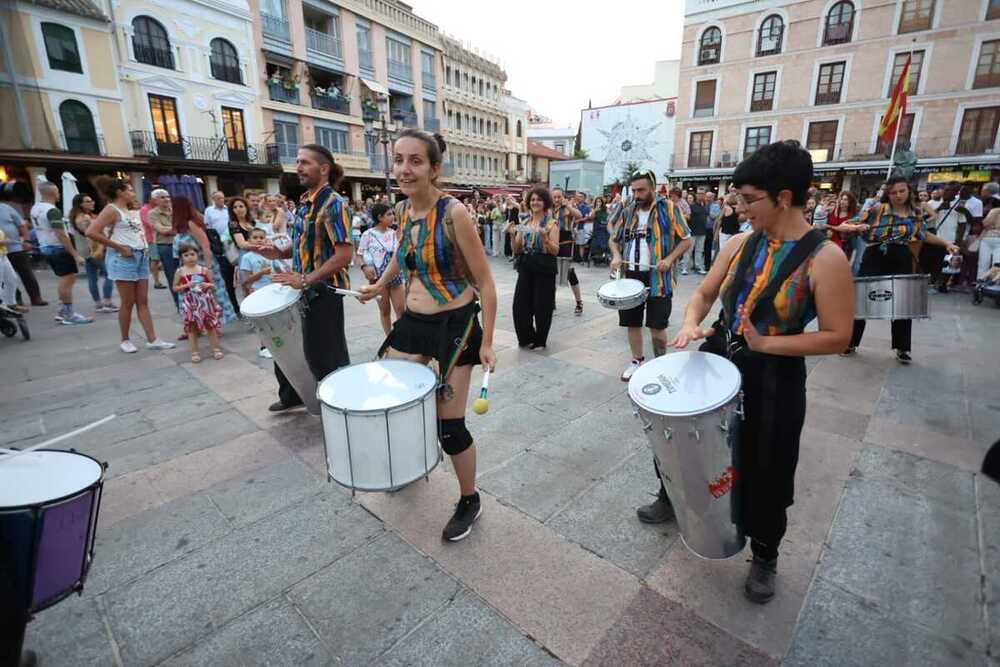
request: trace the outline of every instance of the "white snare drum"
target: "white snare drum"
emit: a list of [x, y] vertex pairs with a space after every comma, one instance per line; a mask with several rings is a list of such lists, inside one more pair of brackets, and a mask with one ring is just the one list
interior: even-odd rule
[[386, 359], [341, 368], [327, 376], [319, 384], [318, 397], [322, 405], [322, 417], [329, 478], [353, 490], [368, 491], [388, 491], [398, 489], [430, 473], [441, 460], [437, 434], [436, 393], [437, 377], [427, 366], [404, 360]]
[[692, 552], [704, 558], [716, 559], [732, 557], [743, 549], [745, 540], [735, 522], [738, 505], [734, 485], [738, 477], [732, 449], [737, 445], [742, 417], [741, 400], [741, 374], [735, 365], [721, 356], [702, 352], [678, 352], [656, 358], [640, 366], [629, 381], [629, 395], [658, 464], [663, 482], [676, 513], [683, 541]]
[[305, 359], [302, 326], [302, 315], [300, 305], [301, 291], [285, 285], [271, 284], [248, 295], [241, 305], [241, 313], [248, 318], [258, 332], [262, 344], [270, 351], [275, 362], [301, 398], [310, 414], [320, 415], [319, 403], [316, 397], [316, 380]]
[[598, 289], [597, 294], [598, 301], [603, 307], [615, 310], [627, 310], [643, 304], [648, 297], [649, 289], [640, 280], [625, 278], [608, 281]]
[[929, 318], [928, 280], [929, 276], [920, 274], [898, 275], [859, 277], [854, 278], [855, 296], [855, 319], [924, 319]]

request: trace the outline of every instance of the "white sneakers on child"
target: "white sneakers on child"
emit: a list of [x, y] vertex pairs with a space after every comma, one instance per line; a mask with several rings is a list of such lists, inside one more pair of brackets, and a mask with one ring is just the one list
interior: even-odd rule
[[150, 350], [167, 350], [175, 348], [177, 346], [173, 343], [164, 341], [158, 337], [157, 339], [151, 342], [146, 342], [146, 348]]
[[132, 354], [138, 351], [137, 347], [129, 340], [121, 341], [120, 349], [123, 353]]

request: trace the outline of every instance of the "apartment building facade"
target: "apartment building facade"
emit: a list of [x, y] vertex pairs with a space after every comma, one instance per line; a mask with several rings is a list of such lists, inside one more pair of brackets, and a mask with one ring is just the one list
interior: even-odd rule
[[506, 112], [503, 131], [507, 141], [506, 179], [509, 184], [523, 184], [527, 182], [527, 163], [528, 159], [527, 146], [527, 132], [530, 107], [526, 101], [506, 93], [503, 96], [503, 106]]
[[506, 73], [498, 64], [465, 46], [455, 38], [442, 35], [444, 121], [443, 134], [448, 144], [444, 177], [445, 184], [461, 188], [497, 187], [506, 181], [508, 141], [504, 128], [507, 123], [507, 111], [504, 105], [503, 92], [506, 82]]
[[342, 190], [356, 200], [385, 191], [387, 139], [403, 128], [414, 127], [434, 132], [440, 130], [441, 60], [441, 38], [437, 26], [415, 15], [409, 5], [393, 0], [344, 0], [334, 3], [323, 0], [256, 0], [258, 19], [257, 39], [262, 58], [256, 77], [261, 88], [264, 125], [276, 146], [284, 172], [281, 189], [294, 195], [298, 184], [293, 174], [295, 155], [300, 144], [317, 143], [328, 147], [346, 172]]
[[965, 178], [988, 179], [1000, 175], [1000, 145], [997, 130], [1000, 119], [1000, 0], [949, 2], [942, 0], [767, 0], [687, 0], [674, 151], [671, 162], [671, 177], [689, 183], [726, 180], [742, 158], [768, 142], [795, 138], [812, 152], [818, 181], [826, 186], [858, 190], [872, 186], [887, 172], [889, 147], [877, 138], [877, 130], [893, 86], [908, 57], [912, 57], [909, 105], [900, 130], [900, 140], [918, 154], [917, 178], [925, 182], [941, 172], [961, 172]]

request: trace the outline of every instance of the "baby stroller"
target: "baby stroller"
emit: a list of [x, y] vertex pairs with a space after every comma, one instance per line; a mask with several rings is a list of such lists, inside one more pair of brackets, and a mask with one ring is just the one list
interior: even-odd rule
[[987, 297], [994, 298], [996, 307], [1000, 307], [1000, 279], [997, 275], [1000, 271], [1000, 263], [994, 263], [991, 271], [987, 273], [984, 280], [978, 281], [973, 290], [972, 297], [972, 303], [976, 305], [980, 304]]
[[610, 256], [608, 243], [610, 237], [606, 225], [595, 223], [592, 235], [590, 241], [590, 246], [589, 261], [591, 264], [606, 265], [610, 263]]
[[1, 304], [0, 305], [0, 331], [5, 337], [9, 338], [13, 337], [20, 331], [22, 338], [26, 341], [30, 340], [30, 332], [27, 323], [22, 314]]

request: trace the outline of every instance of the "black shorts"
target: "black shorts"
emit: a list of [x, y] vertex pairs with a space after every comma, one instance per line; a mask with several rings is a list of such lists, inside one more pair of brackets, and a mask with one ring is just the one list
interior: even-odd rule
[[559, 230], [559, 250], [558, 257], [572, 258], [573, 254], [573, 231]]
[[481, 363], [479, 354], [483, 335], [478, 316], [478, 303], [472, 302], [468, 305], [455, 309], [431, 315], [411, 312], [408, 308], [394, 324], [385, 345], [403, 353], [423, 355], [437, 359], [443, 373], [457, 346], [462, 340], [471, 319], [472, 327], [464, 346], [459, 356], [455, 366], [476, 365]]
[[[620, 326], [632, 328], [643, 326], [643, 319], [645, 315], [645, 324], [647, 328], [660, 330], [668, 327], [672, 306], [672, 296], [661, 297], [649, 296], [643, 304], [630, 309], [618, 311]], [[648, 271], [629, 271], [624, 274], [626, 278], [639, 280], [648, 287], [650, 283]]]
[[43, 252], [44, 257], [57, 277], [78, 274], [78, 267], [76, 262], [71, 254], [63, 248]]

